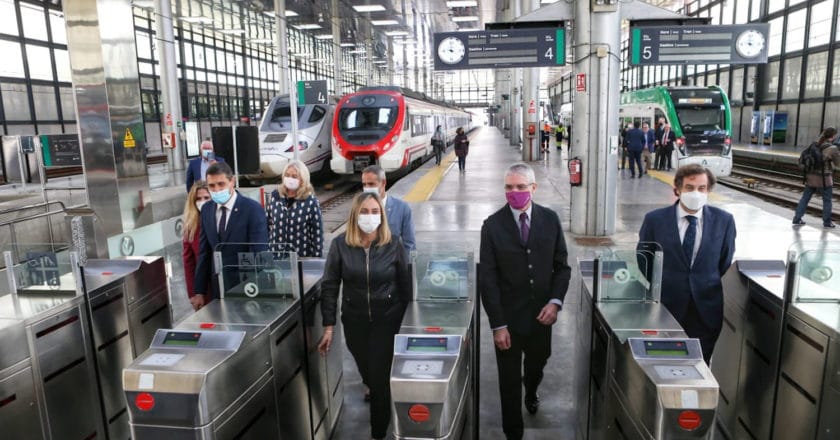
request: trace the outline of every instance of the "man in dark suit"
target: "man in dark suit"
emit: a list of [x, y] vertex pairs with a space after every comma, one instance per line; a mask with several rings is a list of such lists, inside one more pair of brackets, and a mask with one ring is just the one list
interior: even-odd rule
[[199, 157], [191, 160], [188, 164], [186, 179], [187, 193], [191, 190], [195, 181], [200, 180], [205, 180], [207, 170], [213, 163], [220, 162], [224, 162], [223, 158], [215, 156], [213, 144], [209, 139], [205, 139], [201, 144]]
[[656, 164], [656, 169], [661, 170], [672, 170], [672, 154], [674, 150], [674, 144], [676, 140], [676, 137], [671, 128], [670, 124], [665, 123], [662, 128], [660, 134], [657, 135]]
[[377, 194], [385, 207], [388, 225], [393, 236], [401, 239], [407, 254], [416, 249], [415, 242], [415, 231], [411, 209], [408, 204], [396, 197], [387, 194], [386, 189], [387, 184], [385, 171], [379, 165], [370, 165], [362, 171], [362, 179], [363, 191]]
[[652, 167], [651, 154], [655, 152], [654, 148], [656, 139], [655, 136], [654, 131], [650, 129], [649, 123], [646, 122], [642, 124], [642, 132], [644, 136], [644, 147], [642, 151], [642, 156], [644, 164], [644, 173], [646, 174]]
[[198, 309], [211, 300], [219, 297], [219, 286], [215, 283], [207, 283], [213, 270], [213, 254], [219, 244], [231, 243], [222, 249], [222, 263], [225, 268], [238, 266], [240, 253], [255, 253], [267, 250], [268, 232], [265, 211], [259, 203], [239, 194], [234, 188], [233, 172], [226, 163], [215, 163], [207, 169], [207, 183], [213, 203], [205, 203], [201, 211], [201, 230], [199, 238], [199, 256], [197, 261], [194, 286], [195, 294], [190, 300], [194, 307]]
[[715, 343], [721, 330], [723, 315], [723, 295], [721, 279], [731, 265], [735, 248], [736, 227], [733, 216], [726, 211], [706, 205], [707, 196], [715, 184], [715, 178], [712, 172], [696, 164], [682, 166], [677, 170], [674, 181], [674, 193], [680, 198], [675, 204], [649, 212], [645, 217], [639, 233], [640, 242], [658, 242], [664, 253], [661, 290], [661, 301], [680, 324], [689, 336], [700, 340], [705, 361], [709, 364]]
[[504, 186], [508, 203], [485, 220], [481, 230], [480, 259], [480, 290], [484, 306], [493, 332], [498, 371], [504, 432], [508, 440], [519, 440], [523, 437], [524, 425], [521, 410], [523, 382], [525, 389], [525, 405], [530, 414], [536, 413], [539, 406], [538, 387], [543, 377], [543, 371], [551, 352], [551, 327], [555, 322], [568, 288], [571, 270], [567, 263], [567, 250], [559, 217], [554, 211], [531, 202], [531, 198], [537, 187], [533, 170], [528, 164], [518, 163], [510, 166], [505, 174]]
[[632, 128], [628, 129], [625, 134], [627, 155], [629, 156], [630, 162], [629, 168], [631, 172], [631, 178], [636, 177], [636, 170], [638, 170], [638, 177], [641, 178], [644, 173], [641, 163], [641, 157], [645, 142], [645, 136], [637, 123], [633, 124]]

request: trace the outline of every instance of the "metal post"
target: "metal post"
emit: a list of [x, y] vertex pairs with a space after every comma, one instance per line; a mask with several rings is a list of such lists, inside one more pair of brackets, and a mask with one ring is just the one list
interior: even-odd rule
[[333, 63], [334, 85], [334, 95], [338, 97], [342, 96], [342, 71], [341, 67], [343, 59], [342, 54], [342, 49], [340, 45], [341, 41], [341, 32], [338, 0], [331, 0], [331, 29], [333, 37]]
[[[519, 146], [521, 141], [526, 140], [521, 135], [523, 115], [523, 96], [521, 84], [521, 68], [512, 68], [510, 77], [511, 79], [510, 86], [511, 90], [510, 99], [511, 110], [510, 127], [510, 139], [509, 141], [511, 146]], [[511, 0], [510, 16], [512, 21], [521, 15], [521, 2], [524, 0]]]
[[185, 166], [185, 150], [181, 137], [182, 116], [180, 91], [177, 76], [177, 65], [175, 53], [175, 44], [172, 17], [172, 9], [170, 0], [155, 0], [155, 8], [156, 40], [160, 49], [160, 61], [161, 95], [164, 118], [161, 122], [161, 133], [175, 133], [175, 145], [167, 153], [169, 166], [173, 170], [183, 170]]
[[293, 160], [299, 159], [298, 142], [298, 130], [297, 107], [296, 88], [292, 79], [287, 37], [287, 29], [285, 17], [285, 0], [275, 0], [274, 3], [276, 26], [277, 31], [276, 42], [279, 76], [279, 89], [281, 94], [284, 94], [284, 86], [288, 92], [290, 103], [292, 132]]
[[235, 186], [238, 190], [239, 186], [239, 177], [238, 160], [237, 137], [237, 125], [232, 127], [232, 138], [234, 169], [234, 178]]
[[[539, 68], [530, 68], [526, 69], [521, 69], [523, 77], [522, 96], [523, 107], [527, 106], [528, 106], [527, 114], [523, 108], [523, 139], [528, 139], [527, 143], [523, 144], [521, 155], [523, 161], [531, 161], [540, 159], [542, 156], [540, 152], [542, 139], [542, 131], [539, 116], [539, 84]], [[519, 0], [528, 2], [522, 5], [526, 13], [534, 11], [540, 8], [540, 0]], [[528, 137], [527, 131], [529, 124], [534, 124], [536, 128], [536, 134], [532, 137]], [[533, 108], [530, 103], [535, 103]]]

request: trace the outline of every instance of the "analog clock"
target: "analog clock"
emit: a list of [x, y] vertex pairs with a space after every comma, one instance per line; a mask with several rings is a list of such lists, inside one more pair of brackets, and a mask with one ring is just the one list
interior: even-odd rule
[[440, 43], [437, 50], [438, 56], [441, 61], [447, 64], [456, 64], [463, 60], [465, 55], [466, 49], [462, 40], [455, 37], [445, 37]]
[[759, 56], [762, 52], [765, 46], [765, 38], [758, 30], [746, 30], [736, 37], [735, 48], [739, 55], [745, 58], [754, 58]]

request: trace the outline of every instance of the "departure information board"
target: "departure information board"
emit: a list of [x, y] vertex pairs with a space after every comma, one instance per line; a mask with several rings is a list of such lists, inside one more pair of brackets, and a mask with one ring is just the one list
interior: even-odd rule
[[434, 34], [434, 70], [483, 69], [518, 67], [540, 67], [565, 65], [565, 28], [534, 28], [460, 32], [440, 32]]
[[647, 26], [631, 27], [630, 65], [681, 65], [704, 64], [760, 64], [767, 63], [769, 34], [769, 23], [754, 23], [743, 25], [694, 25], [672, 26]]

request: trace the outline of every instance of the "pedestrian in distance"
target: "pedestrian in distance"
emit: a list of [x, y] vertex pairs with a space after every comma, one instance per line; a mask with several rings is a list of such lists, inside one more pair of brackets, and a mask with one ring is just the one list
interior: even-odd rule
[[325, 333], [318, 345], [319, 352], [324, 356], [331, 347], [338, 306], [339, 294], [341, 290], [341, 317], [347, 346], [356, 363], [363, 381], [369, 388], [371, 437], [384, 440], [390, 422], [391, 408], [390, 373], [393, 358], [394, 336], [399, 331], [407, 305], [411, 298], [411, 279], [406, 251], [399, 240], [391, 235], [384, 209], [378, 195], [364, 191], [355, 196], [349, 213], [346, 231], [332, 240], [321, 283], [322, 295], [321, 309]]
[[672, 158], [676, 137], [669, 124], [665, 123], [663, 126], [662, 133], [657, 139], [658, 148], [656, 153], [657, 157], [657, 170], [672, 170]]
[[565, 128], [563, 122], [559, 123], [555, 129], [556, 143], [556, 148], [558, 151], [562, 151], [562, 145], [561, 143], [563, 139], [565, 132]]
[[493, 335], [499, 380], [503, 430], [508, 440], [519, 440], [523, 438], [524, 424], [521, 408], [523, 383], [525, 388], [524, 404], [529, 414], [536, 414], [540, 404], [538, 388], [543, 378], [543, 370], [551, 353], [552, 326], [556, 321], [568, 288], [571, 270], [567, 262], [568, 255], [562, 227], [557, 212], [532, 202], [537, 186], [533, 169], [525, 163], [516, 163], [509, 167], [504, 176], [505, 205], [485, 220], [481, 229], [479, 290]]
[[645, 135], [636, 122], [625, 134], [627, 156], [630, 158], [630, 164], [629, 168], [631, 173], [631, 178], [636, 177], [636, 171], [638, 171], [638, 177], [641, 178], [644, 173], [642, 166], [641, 158], [645, 145]]
[[652, 167], [652, 155], [655, 151], [655, 138], [654, 131], [650, 129], [650, 125], [646, 122], [642, 124], [642, 130], [644, 137], [644, 147], [642, 151], [642, 156], [644, 164], [644, 174], [647, 174]]
[[323, 257], [323, 225], [321, 209], [310, 180], [310, 174], [306, 165], [301, 160], [292, 160], [284, 167], [281, 185], [271, 193], [266, 211], [271, 249], [276, 252], [289, 251], [295, 251], [299, 257]]
[[793, 226], [798, 227], [806, 224], [802, 219], [812, 196], [816, 193], [821, 193], [823, 201], [822, 215], [823, 227], [831, 229], [836, 227], [831, 218], [832, 213], [833, 177], [834, 170], [840, 168], [840, 152], [837, 145], [832, 144], [838, 139], [838, 130], [833, 127], [827, 127], [822, 132], [819, 139], [807, 147], [800, 157], [800, 165], [804, 171], [805, 183], [805, 189], [796, 209], [793, 219]]
[[206, 180], [206, 174], [209, 167], [211, 165], [218, 162], [224, 162], [224, 159], [215, 155], [214, 147], [210, 139], [206, 138], [200, 145], [200, 157], [193, 159], [188, 163], [186, 177], [186, 188], [187, 192], [191, 191], [194, 183], [198, 180]]
[[363, 169], [361, 176], [363, 191], [372, 193], [378, 195], [382, 204], [385, 208], [385, 212], [392, 237], [401, 241], [408, 254], [415, 249], [415, 231], [411, 209], [409, 205], [395, 196], [389, 195], [386, 191], [387, 183], [385, 171], [379, 165], [371, 165]]
[[205, 181], [201, 180], [197, 180], [188, 194], [183, 213], [182, 246], [182, 258], [186, 284], [188, 297], [193, 308], [197, 310], [198, 299], [194, 300], [195, 296], [194, 282], [195, 280], [196, 266], [199, 256], [199, 242], [201, 226], [200, 219], [200, 215], [203, 205], [211, 200], [210, 192]]
[[459, 171], [464, 174], [465, 170], [465, 164], [466, 158], [469, 152], [469, 140], [462, 127], [458, 127], [456, 130], [456, 136], [454, 139], [454, 149], [455, 153], [458, 158], [459, 167]]
[[431, 140], [432, 145], [435, 157], [435, 165], [441, 165], [442, 155], [445, 148], [445, 135], [441, 125], [438, 125], [436, 128]]

